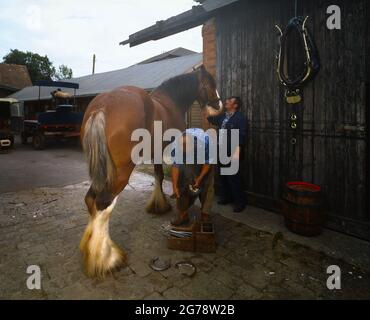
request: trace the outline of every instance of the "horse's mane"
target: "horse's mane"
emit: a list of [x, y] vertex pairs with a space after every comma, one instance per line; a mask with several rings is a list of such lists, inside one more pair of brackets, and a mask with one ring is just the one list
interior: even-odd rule
[[178, 106], [185, 109], [189, 107], [194, 101], [198, 95], [198, 78], [196, 72], [193, 72], [177, 76], [176, 76], [165, 81], [153, 91], [153, 93], [158, 92], [164, 93], [170, 97], [174, 102]]

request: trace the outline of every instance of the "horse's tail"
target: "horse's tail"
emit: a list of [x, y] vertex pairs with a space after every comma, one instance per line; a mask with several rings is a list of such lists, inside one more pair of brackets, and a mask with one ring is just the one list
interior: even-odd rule
[[88, 160], [89, 174], [92, 182], [91, 187], [97, 194], [106, 188], [111, 186], [113, 182], [115, 174], [115, 166], [111, 158], [107, 145], [107, 141], [105, 131], [106, 128], [105, 113], [100, 110], [91, 115], [86, 122], [82, 142], [83, 148]]

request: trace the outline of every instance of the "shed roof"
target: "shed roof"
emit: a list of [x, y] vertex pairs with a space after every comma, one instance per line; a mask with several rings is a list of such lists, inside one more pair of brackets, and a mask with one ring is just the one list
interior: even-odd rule
[[174, 58], [187, 55], [196, 53], [197, 52], [181, 47], [179, 47], [174, 49], [155, 56], [140, 62], [139, 64], [149, 63], [166, 59]]
[[[193, 67], [202, 63], [202, 53], [195, 53], [176, 58], [167, 59], [150, 63], [138, 64], [123, 69], [75, 78], [66, 80], [79, 83], [80, 87], [76, 92], [76, 97], [91, 96], [104, 92], [109, 91], [120, 86], [127, 85], [131, 85], [140, 87], [146, 90], [151, 90], [158, 86], [164, 81], [172, 77], [189, 72]], [[22, 101], [27, 101], [38, 100], [39, 87], [35, 86], [29, 86], [9, 96]], [[40, 87], [40, 99], [51, 99], [50, 92], [57, 89], [57, 87]], [[67, 88], [63, 90], [73, 94], [73, 89]]]
[[22, 65], [0, 63], [0, 87], [7, 88], [7, 89], [16, 91], [25, 87], [32, 85], [32, 83], [26, 66]]

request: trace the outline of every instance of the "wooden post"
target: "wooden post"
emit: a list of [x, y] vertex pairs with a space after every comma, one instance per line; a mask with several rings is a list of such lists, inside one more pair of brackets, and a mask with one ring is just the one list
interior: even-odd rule
[[38, 102], [39, 112], [41, 112], [41, 107], [40, 94], [41, 88], [39, 84], [38, 89]]
[[92, 74], [95, 74], [95, 68], [96, 56], [97, 55], [93, 54], [93, 61]]

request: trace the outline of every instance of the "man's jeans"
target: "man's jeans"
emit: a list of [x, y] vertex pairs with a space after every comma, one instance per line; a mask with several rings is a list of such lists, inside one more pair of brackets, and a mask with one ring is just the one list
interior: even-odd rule
[[238, 206], [239, 205], [244, 205], [246, 202], [246, 197], [243, 191], [241, 172], [240, 166], [238, 172], [234, 175], [219, 175], [219, 182], [220, 198], [226, 201], [233, 201], [234, 205]]

